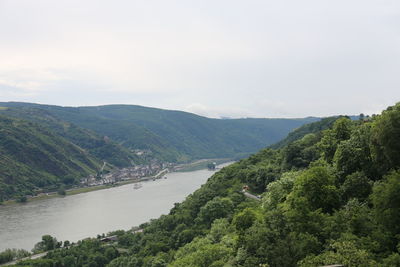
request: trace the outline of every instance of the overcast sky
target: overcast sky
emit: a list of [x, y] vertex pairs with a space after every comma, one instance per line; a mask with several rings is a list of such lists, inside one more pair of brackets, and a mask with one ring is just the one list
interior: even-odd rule
[[400, 101], [400, 0], [375, 0], [273, 0], [141, 0], [0, 0], [0, 101], [21, 101], [73, 106], [124, 103], [188, 111], [212, 117], [285, 117], [324, 116], [338, 114], [378, 113], [387, 106]]

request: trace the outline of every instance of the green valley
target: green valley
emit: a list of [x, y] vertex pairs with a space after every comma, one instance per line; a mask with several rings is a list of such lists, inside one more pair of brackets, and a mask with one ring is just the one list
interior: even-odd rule
[[0, 267], [400, 267], [400, 1], [322, 1], [318, 0], [252, 1], [152, 1], [0, 0]]
[[[169, 214], [140, 226], [141, 231], [116, 231], [111, 233], [115, 241], [105, 245], [97, 238], [80, 241], [69, 248], [52, 250], [42, 259], [22, 262], [15, 266], [107, 266], [111, 267], [140, 266], [208, 267], [241, 266], [245, 267], [262, 266], [280, 267], [291, 266], [319, 266], [337, 264], [345, 266], [400, 266], [399, 244], [400, 169], [400, 103], [379, 115], [354, 121], [342, 116], [322, 124], [326, 127], [317, 123], [300, 129], [290, 136], [300, 136], [277, 149], [267, 148], [218, 172], [201, 188], [173, 207]], [[244, 190], [261, 196], [261, 202], [245, 196]]]
[[319, 118], [288, 119], [212, 119], [185, 112], [166, 110], [130, 105], [113, 105], [90, 107], [65, 107], [13, 102], [7, 102], [0, 105], [9, 108], [0, 112], [9, 115], [32, 119], [32, 115], [25, 115], [35, 113], [34, 117], [43, 117], [43, 113], [58, 120], [69, 123], [107, 137], [130, 150], [135, 149], [148, 150], [155, 157], [163, 161], [174, 162], [183, 162], [196, 159], [209, 158], [242, 157], [250, 154], [285, 137], [290, 131], [306, 123], [317, 121]]
[[41, 192], [79, 185], [82, 178], [98, 176], [104, 166], [108, 170], [143, 165], [169, 163], [184, 163], [206, 158], [241, 158], [280, 139], [293, 129], [318, 118], [294, 119], [211, 119], [184, 112], [125, 105], [115, 105], [92, 107], [65, 107], [13, 102], [0, 103], [2, 120], [0, 127], [2, 134], [0, 151], [2, 159], [0, 163], [2, 170], [0, 182], [0, 200], [20, 199], [25, 202], [26, 196], [35, 195]]

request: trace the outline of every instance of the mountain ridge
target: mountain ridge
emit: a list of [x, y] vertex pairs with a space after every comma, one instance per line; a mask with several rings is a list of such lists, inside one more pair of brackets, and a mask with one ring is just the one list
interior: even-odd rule
[[385, 267], [400, 266], [399, 244], [400, 222], [399, 194], [400, 186], [400, 104], [385, 109], [380, 115], [352, 120], [347, 117], [330, 118], [321, 123], [298, 128], [278, 149], [266, 148], [217, 172], [200, 188], [188, 196], [183, 202], [175, 204], [168, 214], [127, 231], [119, 230], [108, 233], [116, 241], [105, 246], [99, 237], [80, 241], [68, 248], [54, 250], [43, 259], [27, 261], [17, 266], [69, 263], [76, 266], [101, 262], [101, 266], [114, 267], [134, 266], [139, 267], [165, 266], [180, 267], [242, 267], [265, 266], [277, 267], [346, 266], [380, 266]]
[[79, 181], [79, 179], [92, 174], [96, 174], [101, 164], [99, 160], [91, 156], [78, 146], [42, 127], [34, 123], [19, 119], [7, 117], [0, 115], [0, 201], [19, 196], [31, 195], [35, 190], [39, 190], [45, 188], [56, 188], [62, 184], [73, 184]]
[[319, 120], [319, 118], [291, 119], [276, 119], [258, 118], [236, 119], [225, 120], [208, 118], [187, 112], [144, 107], [136, 105], [107, 105], [91, 107], [63, 107], [51, 105], [44, 105], [29, 103], [12, 102], [4, 103], [0, 105], [11, 108], [36, 108], [46, 110], [59, 119], [92, 131], [103, 136], [108, 136], [117, 143], [129, 149], [147, 149], [152, 151], [155, 157], [165, 161], [182, 162], [203, 158], [212, 158], [243, 155], [247, 155], [256, 151], [283, 138], [291, 130], [309, 122]]

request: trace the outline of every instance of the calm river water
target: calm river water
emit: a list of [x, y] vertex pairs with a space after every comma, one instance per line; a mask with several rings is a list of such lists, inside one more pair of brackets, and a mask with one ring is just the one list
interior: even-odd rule
[[122, 229], [126, 230], [164, 214], [168, 213], [174, 203], [183, 201], [185, 197], [199, 188], [214, 172], [206, 170], [198, 170], [200, 171], [169, 173], [167, 179], [160, 179], [155, 181], [141, 182], [143, 186], [139, 189], [134, 189], [132, 184], [70, 196], [33, 201], [23, 204], [0, 206], [0, 251], [9, 248], [22, 248], [30, 251], [36, 243], [40, 241], [42, 235], [49, 234], [60, 240], [76, 241], [88, 237], [93, 237], [114, 230]]

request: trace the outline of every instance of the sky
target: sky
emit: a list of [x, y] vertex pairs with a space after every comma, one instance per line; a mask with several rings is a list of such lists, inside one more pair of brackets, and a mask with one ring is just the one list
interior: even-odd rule
[[290, 117], [325, 116], [343, 114], [375, 114], [400, 100], [400, 0], [390, 0], [188, 0], [0, 0], [0, 101], [19, 101], [68, 106], [79, 106], [113, 104], [131, 104], [187, 111], [210, 117]]

